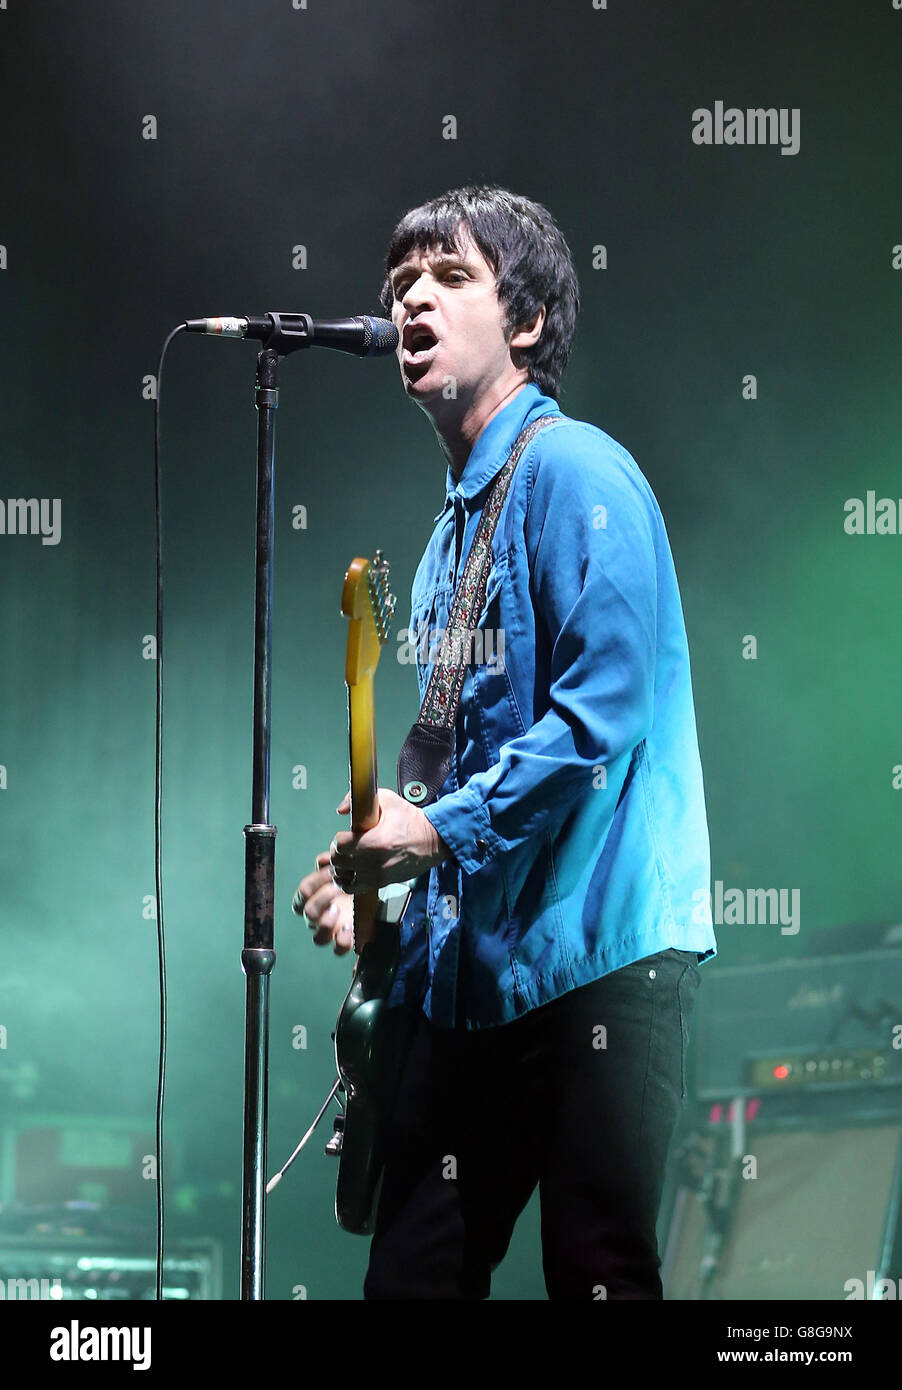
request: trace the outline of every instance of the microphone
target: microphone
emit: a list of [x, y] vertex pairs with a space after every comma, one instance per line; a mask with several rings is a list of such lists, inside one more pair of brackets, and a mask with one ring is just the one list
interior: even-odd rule
[[314, 319], [306, 314], [270, 312], [261, 317], [218, 317], [190, 319], [184, 325], [186, 331], [230, 338], [259, 340], [267, 347], [273, 347], [284, 353], [307, 347], [325, 347], [363, 357], [389, 355], [397, 349], [399, 338], [397, 330], [389, 320], [364, 315], [332, 319]]

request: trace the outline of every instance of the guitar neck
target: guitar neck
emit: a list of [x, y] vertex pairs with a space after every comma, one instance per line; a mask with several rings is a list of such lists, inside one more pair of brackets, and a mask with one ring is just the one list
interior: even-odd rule
[[[374, 827], [379, 819], [373, 680], [382, 647], [387, 640], [395, 600], [388, 587], [388, 564], [378, 549], [371, 563], [358, 556], [353, 559], [345, 574], [341, 605], [342, 613], [350, 619], [346, 652], [345, 677], [348, 693], [349, 752], [352, 830], [359, 833]], [[354, 946], [357, 956], [374, 934], [377, 911], [380, 905], [378, 891], [354, 895]]]
[[[348, 687], [349, 751], [351, 798], [351, 828], [357, 833], [374, 827], [379, 819], [378, 790], [373, 689], [373, 675], [371, 671], [355, 684]], [[378, 891], [354, 895], [354, 949], [358, 955], [373, 935], [375, 928], [375, 916], [379, 905]]]

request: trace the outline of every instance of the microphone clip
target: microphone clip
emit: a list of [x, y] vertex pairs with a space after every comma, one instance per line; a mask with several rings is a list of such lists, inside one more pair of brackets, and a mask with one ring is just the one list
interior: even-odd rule
[[261, 334], [263, 350], [275, 350], [281, 356], [286, 356], [293, 352], [303, 348], [308, 348], [313, 340], [313, 320], [310, 315], [302, 313], [281, 314], [276, 312], [267, 312], [264, 322], [269, 319], [271, 326], [270, 331], [264, 338]]

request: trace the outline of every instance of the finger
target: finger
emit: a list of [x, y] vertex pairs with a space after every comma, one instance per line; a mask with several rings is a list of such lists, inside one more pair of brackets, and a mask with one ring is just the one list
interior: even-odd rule
[[327, 866], [323, 866], [317, 873], [308, 875], [299, 883], [292, 900], [292, 911], [301, 916], [305, 910], [305, 903], [320, 889], [331, 882], [331, 875]]
[[315, 945], [327, 945], [331, 943], [340, 929], [342, 915], [337, 900], [325, 907], [315, 920], [308, 917], [308, 925], [314, 933], [313, 940]]
[[341, 891], [333, 884], [329, 882], [314, 893], [306, 902], [303, 914], [311, 925], [327, 925], [331, 927], [339, 918], [339, 899]]
[[346, 924], [336, 931], [334, 949], [335, 954], [341, 956], [348, 953], [352, 949], [353, 943], [353, 930], [351, 926]]
[[352, 893], [356, 887], [356, 877], [354, 871], [332, 869], [330, 872], [332, 881], [337, 890], [344, 893]]
[[337, 868], [333, 866], [330, 871], [331, 881], [340, 892], [350, 895], [371, 892], [381, 887], [381, 880], [377, 877], [373, 868], [350, 868], [342, 866]]
[[331, 881], [331, 870], [328, 862], [314, 874], [309, 875], [306, 884], [308, 889], [307, 896], [311, 896], [320, 889], [328, 885]]
[[313, 936], [314, 945], [325, 946], [333, 943], [335, 954], [340, 955], [346, 954], [353, 946], [353, 928], [348, 924], [343, 924], [339, 926], [331, 925], [322, 925], [317, 928]]
[[332, 864], [348, 859], [356, 847], [359, 836], [352, 831], [342, 831], [337, 833], [330, 844], [329, 857]]
[[331, 879], [327, 861], [326, 865], [302, 879], [298, 886], [298, 892], [303, 898], [308, 898]]
[[334, 840], [330, 848], [329, 872], [334, 882], [338, 882], [343, 878], [347, 879], [352, 876], [356, 869], [353, 858], [349, 853], [342, 853]]

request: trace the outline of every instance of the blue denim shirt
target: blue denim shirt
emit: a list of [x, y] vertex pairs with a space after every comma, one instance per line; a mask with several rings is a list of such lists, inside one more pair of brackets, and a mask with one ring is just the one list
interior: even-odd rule
[[504, 1023], [642, 957], [674, 946], [710, 958], [716, 950], [710, 910], [709, 842], [685, 628], [674, 565], [662, 515], [649, 485], [631, 455], [601, 429], [563, 416], [556, 402], [529, 383], [483, 428], [457, 485], [448, 470], [445, 502], [414, 578], [406, 658], [415, 664], [422, 698], [487, 493], [525, 423], [550, 413], [561, 422], [538, 433], [519, 460], [495, 533], [487, 591], [457, 716], [455, 764], [436, 801], [424, 810], [455, 856], [418, 880], [401, 924], [401, 959], [390, 1003], [420, 1007], [437, 1026], [476, 1028]]

